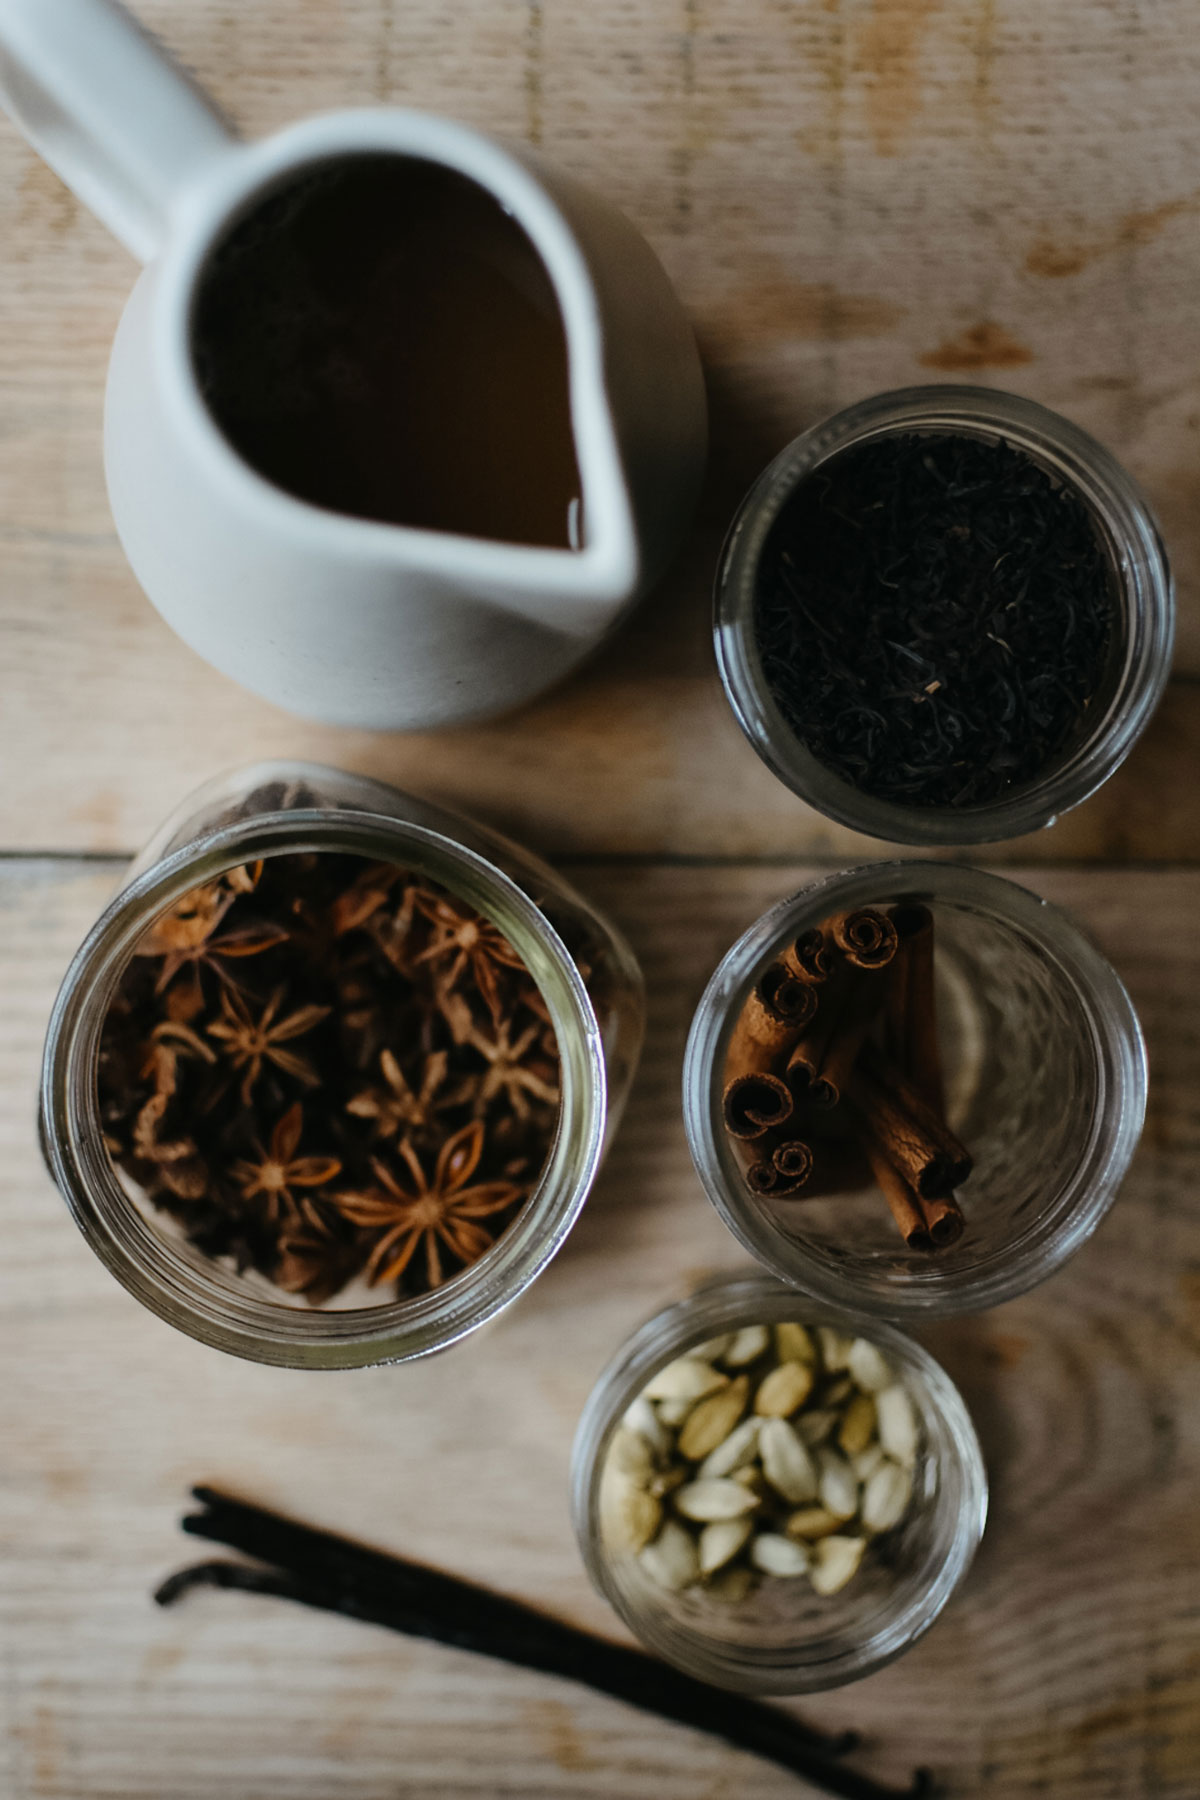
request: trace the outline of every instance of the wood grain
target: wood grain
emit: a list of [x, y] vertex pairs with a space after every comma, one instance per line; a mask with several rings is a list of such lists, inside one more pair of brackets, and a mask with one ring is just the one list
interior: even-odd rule
[[[759, 1763], [577, 1689], [350, 1624], [232, 1595], [198, 1595], [169, 1615], [150, 1606], [150, 1586], [195, 1549], [174, 1530], [188, 1484], [199, 1478], [495, 1584], [600, 1631], [619, 1629], [588, 1586], [568, 1531], [565, 1486], [573, 1421], [601, 1364], [638, 1320], [739, 1255], [700, 1193], [683, 1141], [677, 1098], [682, 1042], [697, 995], [716, 958], [755, 915], [804, 879], [804, 869], [578, 867], [577, 878], [629, 930], [650, 978], [650, 1039], [632, 1104], [610, 1161], [570, 1243], [527, 1298], [486, 1333], [442, 1357], [411, 1368], [314, 1377], [242, 1364], [192, 1343], [139, 1309], [90, 1256], [37, 1162], [31, 1103], [44, 1019], [64, 963], [110, 891], [118, 866], [13, 862], [0, 868], [0, 989], [7, 999], [0, 1051], [0, 1356], [11, 1377], [0, 1386], [0, 1786], [17, 1800], [385, 1800], [487, 1800], [503, 1795], [599, 1800], [653, 1792], [669, 1800], [782, 1800], [805, 1787]], [[994, 1494], [989, 1532], [965, 1591], [926, 1640], [892, 1669], [797, 1710], [870, 1730], [874, 1767], [897, 1778], [921, 1760], [943, 1772], [951, 1794], [1030, 1800], [1194, 1800], [1200, 1756], [1200, 1532], [1194, 1494], [1200, 1475], [1200, 1216], [1195, 1183], [1200, 1042], [1179, 997], [1200, 983], [1200, 874], [1036, 870], [1027, 879], [1090, 926], [1129, 984], [1148, 1034], [1154, 1077], [1148, 1132], [1123, 1196], [1097, 1238], [1047, 1287], [984, 1318], [938, 1327], [927, 1338], [964, 1390], [984, 1440]]]
[[[107, 349], [133, 265], [5, 124], [0, 133], [0, 613], [0, 762], [19, 773], [0, 796], [0, 847], [121, 851], [135, 845], [192, 782], [251, 754], [311, 753], [476, 800], [561, 849], [694, 854], [855, 854], [857, 845], [790, 801], [743, 746], [714, 688], [705, 622], [715, 546], [742, 490], [785, 440], [826, 411], [874, 390], [922, 379], [965, 379], [1010, 386], [1059, 408], [1106, 440], [1144, 483], [1163, 520], [1181, 582], [1180, 671], [1200, 675], [1200, 308], [1200, 117], [1194, 104], [1200, 53], [1191, 0], [1097, 0], [1058, 9], [1025, 0], [622, 0], [596, 7], [556, 0], [295, 0], [145, 0], [140, 13], [251, 135], [322, 107], [386, 101], [440, 110], [529, 141], [622, 204], [660, 252], [695, 320], [707, 361], [713, 408], [713, 459], [700, 525], [670, 582], [589, 670], [516, 720], [439, 739], [367, 738], [291, 722], [202, 666], [169, 635], [136, 588], [111, 534], [98, 443]], [[1193, 758], [1200, 749], [1200, 718], [1185, 688], [1111, 794], [1020, 855], [1194, 859], [1200, 848], [1191, 794], [1162, 800], [1164, 749]]]
[[[1180, 580], [1179, 679], [1134, 757], [1100, 795], [1039, 838], [984, 854], [1039, 865], [1027, 878], [1089, 923], [1129, 983], [1149, 1034], [1153, 1074], [1147, 1135], [1123, 1196], [1098, 1238], [1050, 1286], [993, 1314], [929, 1333], [976, 1414], [993, 1478], [992, 1524], [966, 1591], [929, 1638], [891, 1670], [799, 1710], [870, 1730], [872, 1765], [893, 1778], [928, 1760], [956, 1794], [1023, 1800], [1193, 1800], [1200, 1789], [1200, 1400], [1194, 1376], [1200, 1341], [1200, 1045], [1188, 1008], [1200, 978], [1200, 873], [1054, 865], [1200, 860], [1200, 308], [1200, 41], [1190, 0], [803, 0], [257, 0], [144, 0], [139, 12], [251, 136], [340, 104], [414, 103], [529, 142], [622, 204], [658, 249], [698, 326], [714, 415], [711, 469], [695, 535], [668, 582], [577, 678], [512, 720], [436, 737], [348, 734], [287, 719], [197, 662], [160, 623], [127, 572], [108, 517], [99, 457], [104, 363], [134, 266], [2, 121], [0, 128], [0, 997], [0, 1367], [0, 1794], [19, 1800], [486, 1800], [505, 1795], [560, 1800], [783, 1800], [803, 1783], [583, 1691], [354, 1625], [234, 1596], [197, 1596], [172, 1615], [152, 1609], [149, 1588], [192, 1550], [174, 1527], [190, 1482], [201, 1478], [493, 1583], [600, 1631], [619, 1628], [587, 1584], [568, 1530], [565, 1489], [572, 1425], [600, 1365], [639, 1320], [739, 1254], [702, 1197], [683, 1143], [677, 1090], [684, 1032], [705, 977], [734, 936], [817, 858], [854, 860], [874, 850], [795, 803], [745, 746], [717, 689], [708, 642], [708, 590], [720, 535], [745, 486], [788, 437], [827, 411], [874, 390], [918, 380], [981, 380], [1043, 399], [1101, 436], [1141, 479], [1161, 517]], [[562, 857], [629, 930], [650, 976], [652, 1030], [636, 1093], [612, 1156], [571, 1243], [520, 1306], [473, 1342], [417, 1368], [311, 1378], [223, 1359], [145, 1315], [91, 1257], [40, 1168], [32, 1118], [40, 1036], [61, 970], [116, 879], [119, 864], [14, 855], [132, 850], [196, 781], [267, 754], [314, 756], [442, 794]]]
[[[369, 773], [490, 817], [518, 836], [555, 855], [826, 857], [848, 862], [881, 853], [881, 845], [834, 824], [798, 801], [759, 761], [735, 723], [712, 666], [707, 599], [678, 589], [653, 597], [581, 673], [552, 693], [504, 721], [437, 734], [350, 733], [296, 721], [247, 695], [193, 657], [118, 574], [107, 580], [98, 562], [79, 598], [78, 630], [63, 631], [61, 615], [29, 611], [23, 587], [6, 595], [4, 570], [21, 566], [12, 547], [0, 561], [0, 637], [8, 652], [0, 717], [0, 764], [14, 776], [0, 787], [0, 849], [132, 853], [192, 788], [224, 769], [263, 757], [299, 756]], [[1200, 861], [1200, 786], [1180, 776], [1200, 766], [1200, 682], [1176, 681], [1128, 762], [1096, 796], [1044, 833], [974, 852], [980, 861]]]

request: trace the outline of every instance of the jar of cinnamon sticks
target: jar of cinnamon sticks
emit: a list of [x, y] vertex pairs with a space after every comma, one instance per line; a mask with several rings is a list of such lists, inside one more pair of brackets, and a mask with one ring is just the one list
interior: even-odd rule
[[877, 1321], [811, 1301], [775, 1279], [756, 1273], [720, 1278], [652, 1318], [620, 1347], [592, 1390], [577, 1429], [571, 1467], [571, 1517], [592, 1582], [649, 1649], [702, 1680], [745, 1692], [789, 1694], [820, 1691], [866, 1675], [908, 1649], [934, 1622], [967, 1572], [984, 1528], [988, 1487], [979, 1445], [962, 1397], [936, 1360], [904, 1334]]
[[217, 780], [193, 795], [157, 833], [72, 961], [52, 1014], [44, 1055], [39, 1124], [49, 1170], [91, 1245], [133, 1294], [171, 1323], [213, 1346], [260, 1361], [307, 1367], [348, 1367], [415, 1357], [457, 1341], [510, 1303], [556, 1254], [585, 1200], [630, 1084], [642, 1031], [642, 977], [625, 942], [577, 892], [538, 859], [481, 826], [378, 782], [313, 765], [272, 762]]
[[888, 863], [829, 876], [778, 904], [734, 944], [709, 983], [693, 1021], [683, 1073], [685, 1121], [693, 1157], [711, 1201], [744, 1246], [774, 1273], [821, 1299], [896, 1318], [977, 1310], [1004, 1301], [1042, 1281], [1086, 1239], [1113, 1200], [1142, 1130], [1146, 1088], [1145, 1052], [1133, 1007], [1115, 972], [1067, 916], [1025, 889], [991, 873], [949, 865]]

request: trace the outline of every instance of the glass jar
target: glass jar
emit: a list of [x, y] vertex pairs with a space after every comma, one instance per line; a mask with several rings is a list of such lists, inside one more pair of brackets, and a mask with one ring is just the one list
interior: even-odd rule
[[[546, 864], [489, 830], [380, 782], [309, 764], [262, 763], [210, 783], [189, 798], [145, 848], [69, 966], [53, 1010], [44, 1051], [39, 1128], [47, 1166], [90, 1245], [124, 1285], [160, 1317], [206, 1343], [253, 1360], [306, 1368], [338, 1368], [405, 1360], [447, 1347], [510, 1304], [539, 1274], [563, 1243], [585, 1200], [630, 1086], [642, 1035], [644, 989], [633, 953], [612, 926]], [[243, 863], [296, 852], [338, 852], [402, 864], [441, 884], [491, 920], [511, 942], [540, 989], [553, 1023], [562, 1068], [558, 1132], [533, 1195], [490, 1251], [448, 1283], [422, 1295], [374, 1305], [345, 1295], [317, 1309], [279, 1289], [253, 1270], [241, 1275], [192, 1246], [173, 1222], [125, 1189], [104, 1147], [98, 1106], [97, 1064], [102, 1025], [121, 976], [147, 926], [188, 891]]]
[[[715, 646], [721, 681], [741, 728], [762, 760], [801, 799], [840, 824], [877, 838], [923, 846], [983, 843], [1014, 837], [1052, 825], [1059, 814], [1080, 804], [1114, 773], [1145, 729], [1169, 676], [1174, 636], [1174, 591], [1156, 520], [1134, 481], [1102, 445], [1062, 417], [1028, 399], [984, 388], [935, 384], [876, 395], [835, 415], [796, 438], [775, 458], [743, 501], [725, 542], [715, 586]], [[765, 681], [754, 628], [759, 566], [773, 525], [791, 495], [819, 466], [852, 446], [904, 433], [949, 434], [1009, 444], [1075, 492], [1089, 509], [1111, 569], [1117, 623], [1101, 688], [1088, 708], [1086, 730], [1035, 778], [987, 804], [960, 807], [910, 806], [864, 793], [817, 759], [785, 720]]]
[[[899, 1656], [928, 1630], [964, 1578], [982, 1535], [987, 1511], [987, 1482], [979, 1443], [962, 1398], [939, 1364], [909, 1337], [872, 1319], [804, 1300], [782, 1283], [756, 1273], [723, 1278], [655, 1316], [627, 1340], [596, 1382], [579, 1422], [572, 1455], [571, 1502], [575, 1532], [592, 1582], [648, 1648], [693, 1676], [732, 1689], [761, 1694], [794, 1694], [828, 1689], [869, 1674]], [[655, 1583], [633, 1555], [614, 1550], [601, 1528], [600, 1481], [612, 1436], [629, 1406], [657, 1371], [698, 1344], [744, 1326], [791, 1321], [832, 1328], [874, 1341], [895, 1369], [918, 1415], [919, 1437], [912, 1498], [903, 1518], [839, 1594], [816, 1596], [806, 1579], [769, 1583], [735, 1606], [696, 1589], [673, 1594]]]
[[[1006, 1301], [1044, 1280], [1085, 1242], [1111, 1205], [1138, 1143], [1144, 1119], [1147, 1077], [1144, 1043], [1131, 1001], [1111, 966], [1066, 914], [1007, 879], [965, 866], [896, 861], [833, 874], [783, 900], [755, 923], [728, 952], [708, 984], [693, 1019], [683, 1067], [685, 1125], [695, 1165], [714, 1207], [744, 1247], [773, 1273], [820, 1299], [899, 1319], [967, 1313]], [[799, 934], [848, 909], [909, 903], [925, 905], [933, 914], [937, 1024], [946, 1084], [946, 1121], [974, 1157], [974, 1170], [959, 1196], [967, 1228], [957, 1243], [932, 1254], [907, 1248], [875, 1188], [823, 1198], [768, 1201], [750, 1191], [721, 1117], [727, 1053], [734, 1024], [764, 969]]]

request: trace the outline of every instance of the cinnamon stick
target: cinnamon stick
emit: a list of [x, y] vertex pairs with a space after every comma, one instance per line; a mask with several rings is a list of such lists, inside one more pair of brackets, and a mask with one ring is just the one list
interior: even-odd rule
[[865, 1045], [846, 1090], [862, 1118], [866, 1135], [922, 1198], [946, 1198], [967, 1179], [973, 1165], [969, 1153], [911, 1083], [889, 1059], [870, 1045]]
[[723, 1117], [726, 1130], [730, 1136], [741, 1141], [751, 1141], [786, 1123], [794, 1109], [792, 1092], [783, 1080], [766, 1072], [752, 1072], [735, 1077], [726, 1084], [723, 1097]]
[[886, 986], [880, 974], [843, 961], [821, 991], [821, 1000], [813, 1023], [799, 1035], [787, 1060], [785, 1079], [798, 1102], [803, 1098], [824, 1109], [838, 1105], [863, 1045], [886, 996]]
[[770, 1134], [754, 1146], [758, 1160], [747, 1168], [746, 1179], [751, 1191], [763, 1198], [803, 1202], [861, 1191], [870, 1184], [871, 1174], [866, 1158], [857, 1144], [845, 1140], [797, 1139], [794, 1126], [787, 1129], [793, 1134]]
[[835, 947], [822, 927], [816, 927], [800, 933], [790, 946], [783, 952], [782, 961], [797, 980], [818, 985], [828, 980], [838, 963]]
[[960, 1239], [965, 1228], [965, 1221], [956, 1197], [952, 1196], [919, 1199], [934, 1249], [948, 1248]]
[[739, 1015], [731, 1037], [726, 1064], [727, 1080], [754, 1073], [775, 1073], [782, 1076], [788, 1053], [815, 1016], [817, 1009], [817, 990], [811, 986], [797, 982], [778, 963], [773, 965], [752, 991]]
[[909, 1183], [892, 1165], [875, 1143], [868, 1139], [865, 1148], [872, 1174], [886, 1201], [902, 1237], [909, 1249], [930, 1253], [934, 1247], [932, 1236], [926, 1221], [920, 1200]]
[[852, 966], [862, 969], [880, 969], [888, 965], [895, 957], [898, 945], [897, 929], [889, 916], [876, 908], [862, 908], [836, 916], [827, 922], [826, 928], [834, 944]]
[[852, 1140], [814, 1140], [812, 1144], [813, 1166], [811, 1175], [799, 1199], [812, 1200], [861, 1191], [870, 1186], [871, 1172], [865, 1155], [859, 1143]]
[[810, 1021], [816, 1009], [817, 997], [812, 983], [799, 979], [781, 958], [770, 964], [752, 991], [747, 1010], [760, 1012], [774, 1024], [801, 1029]]
[[723, 1116], [728, 1133], [739, 1140], [750, 1141], [785, 1122], [793, 1110], [793, 1097], [781, 1077], [789, 1051], [817, 1010], [816, 990], [794, 979], [780, 961], [770, 964], [751, 992], [734, 1027], [726, 1060], [726, 1085], [723, 1096]]
[[754, 1193], [762, 1197], [777, 1198], [789, 1197], [799, 1192], [809, 1180], [813, 1166], [813, 1154], [809, 1144], [793, 1136], [764, 1145], [764, 1153], [746, 1169], [747, 1184]]
[[898, 950], [889, 972], [889, 988], [886, 1005], [886, 1039], [889, 1055], [934, 1111], [944, 1113], [944, 1089], [938, 1034], [934, 981], [934, 920], [929, 908], [919, 903], [905, 903], [892, 908], [891, 919], [899, 938]]

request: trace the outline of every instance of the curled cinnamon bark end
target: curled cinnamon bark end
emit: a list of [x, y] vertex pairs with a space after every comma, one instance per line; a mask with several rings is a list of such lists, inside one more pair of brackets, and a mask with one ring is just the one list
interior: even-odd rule
[[772, 1160], [779, 1173], [788, 1180], [808, 1180], [813, 1167], [813, 1152], [808, 1144], [798, 1139], [791, 1139], [778, 1144], [772, 1153]]
[[731, 1083], [741, 1077], [759, 1074], [771, 1074], [781, 1077], [790, 1050], [815, 1013], [817, 1004], [815, 990], [792, 979], [779, 962], [771, 965], [752, 991], [739, 1016], [731, 1038], [726, 1064], [726, 1079]]
[[775, 1144], [767, 1155], [750, 1165], [746, 1172], [747, 1183], [753, 1192], [764, 1197], [779, 1198], [790, 1197], [804, 1188], [810, 1177], [813, 1166], [813, 1154], [809, 1145], [798, 1139], [787, 1139]]
[[802, 1030], [811, 1020], [817, 1009], [817, 997], [812, 984], [798, 979], [781, 960], [768, 966], [754, 989], [748, 1007], [760, 1007], [768, 1018], [783, 1026]]
[[898, 1229], [910, 1249], [926, 1253], [948, 1248], [960, 1239], [966, 1225], [956, 1199], [951, 1198], [927, 1200], [918, 1194], [875, 1145], [868, 1143], [867, 1152], [872, 1174], [886, 1200]]
[[785, 1079], [797, 1103], [805, 1101], [823, 1110], [833, 1109], [840, 1099], [840, 1090], [835, 1084], [825, 1079], [819, 1071], [823, 1057], [823, 1046], [802, 1038], [793, 1049], [787, 1062]]
[[895, 957], [899, 941], [896, 926], [888, 915], [875, 908], [863, 908], [839, 915], [830, 920], [827, 928], [835, 946], [853, 967], [864, 969], [880, 969], [887, 966]]
[[811, 984], [820, 984], [828, 980], [837, 965], [838, 960], [834, 946], [821, 926], [801, 933], [783, 954], [782, 961], [797, 980]]
[[723, 1097], [723, 1115], [725, 1127], [730, 1136], [741, 1141], [752, 1141], [786, 1123], [794, 1109], [793, 1097], [786, 1083], [777, 1077], [764, 1073], [751, 1073], [735, 1077], [726, 1086]]
[[949, 1248], [962, 1237], [965, 1226], [963, 1215], [955, 1198], [949, 1197], [937, 1199], [922, 1199], [920, 1203], [927, 1225], [932, 1244], [935, 1249]]

